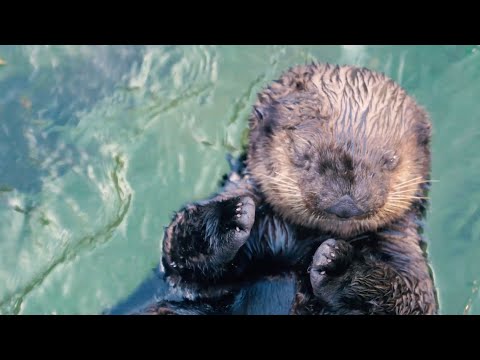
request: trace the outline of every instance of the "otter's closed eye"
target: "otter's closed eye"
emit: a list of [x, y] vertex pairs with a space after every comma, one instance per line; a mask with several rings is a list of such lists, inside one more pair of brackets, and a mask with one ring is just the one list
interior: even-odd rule
[[293, 164], [298, 167], [307, 169], [308, 170], [310, 168], [311, 158], [309, 154], [307, 153], [303, 154], [295, 154], [292, 159]]
[[384, 155], [383, 160], [383, 166], [388, 170], [394, 170], [398, 164], [399, 162], [399, 156], [396, 154], [390, 153], [388, 153]]

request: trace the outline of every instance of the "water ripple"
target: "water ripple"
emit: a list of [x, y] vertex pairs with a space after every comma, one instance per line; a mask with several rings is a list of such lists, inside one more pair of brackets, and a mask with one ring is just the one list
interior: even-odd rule
[[112, 184], [118, 201], [115, 215], [108, 223], [94, 233], [84, 236], [77, 240], [65, 242], [62, 250], [50, 263], [47, 268], [42, 271], [35, 276], [24, 286], [0, 300], [0, 314], [18, 314], [25, 299], [33, 290], [41, 285], [45, 280], [59, 265], [64, 264], [79, 256], [86, 251], [92, 251], [99, 245], [107, 242], [125, 219], [129, 209], [132, 198], [132, 192], [126, 179], [126, 168], [125, 160], [120, 154], [114, 157], [114, 166], [110, 173]]

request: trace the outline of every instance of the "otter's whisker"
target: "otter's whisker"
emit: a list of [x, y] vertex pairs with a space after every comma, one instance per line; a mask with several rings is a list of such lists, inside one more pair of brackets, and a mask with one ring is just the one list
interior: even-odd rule
[[295, 190], [299, 191], [300, 189], [298, 187], [291, 184], [285, 183], [278, 181], [273, 181], [271, 182], [277, 186], [279, 186]]
[[297, 184], [297, 181], [294, 179], [287, 176], [287, 175], [276, 173], [278, 177], [278, 178], [275, 179], [280, 179], [286, 181], [290, 181], [292, 183]]
[[390, 205], [391, 204], [407, 204], [409, 207], [411, 204], [412, 203], [405, 200], [393, 199], [389, 199], [391, 200], [387, 203]]
[[412, 189], [408, 189], [400, 191], [395, 191], [391, 193], [391, 195], [402, 194], [402, 193], [413, 192], [417, 190], [416, 188], [410, 188]]
[[402, 185], [415, 181], [422, 179], [423, 180], [427, 180], [422, 177], [424, 176], [420, 176], [418, 177], [404, 181], [398, 184], [398, 185]]
[[411, 179], [400, 183], [394, 186], [394, 188], [397, 188], [404, 187], [409, 184], [413, 183], [415, 184], [420, 183], [439, 182], [439, 180], [435, 179], [423, 179], [423, 177], [416, 177], [418, 178]]
[[393, 203], [399, 202], [400, 203], [402, 202], [409, 203], [409, 199], [403, 198], [401, 198], [389, 197], [389, 200]]
[[392, 205], [399, 206], [408, 208], [412, 205], [411, 203], [403, 202], [399, 202], [397, 203], [393, 203], [390, 205], [394, 206]]
[[420, 184], [428, 183], [428, 184], [432, 181], [428, 180], [423, 180], [425, 181], [420, 181], [413, 183], [406, 184], [401, 186], [397, 186], [392, 189], [396, 190], [403, 189], [410, 186], [414, 186]]
[[277, 173], [278, 176], [280, 176], [280, 178], [284, 178], [289, 180], [295, 183], [296, 183], [298, 182], [294, 179], [284, 174], [279, 174]]
[[297, 189], [292, 189], [294, 188], [288, 189], [289, 188], [285, 189], [284, 187], [277, 187], [277, 190], [279, 190], [295, 194], [300, 194], [300, 191]]
[[277, 178], [275, 177], [270, 177], [270, 180], [278, 182], [282, 182], [289, 185], [297, 185], [294, 182], [285, 180], [278, 177]]
[[425, 179], [424, 180], [423, 176], [418, 176], [418, 177], [404, 181], [403, 181], [395, 186], [395, 187], [399, 187], [403, 186], [412, 182], [419, 181], [429, 181]]
[[398, 204], [391, 203], [390, 205], [389, 203], [389, 206], [398, 208], [402, 209], [407, 210], [411, 207], [406, 206], [402, 206]]
[[413, 186], [417, 184], [427, 183], [431, 183], [431, 180], [417, 180], [419, 181], [409, 183], [407, 184], [400, 184], [394, 187], [395, 188], [404, 188], [408, 186]]
[[429, 199], [429, 197], [413, 196], [391, 196], [392, 199], [410, 200], [411, 199]]
[[300, 195], [300, 193], [298, 189], [293, 189], [285, 188], [285, 185], [281, 185], [283, 186], [275, 186], [275, 187], [276, 192], [282, 193], [283, 192], [296, 195]]
[[281, 189], [285, 189], [284, 188], [297, 191], [298, 192], [299, 192], [299, 188], [290, 184], [288, 184], [280, 182], [272, 181], [272, 183], [271, 184]]

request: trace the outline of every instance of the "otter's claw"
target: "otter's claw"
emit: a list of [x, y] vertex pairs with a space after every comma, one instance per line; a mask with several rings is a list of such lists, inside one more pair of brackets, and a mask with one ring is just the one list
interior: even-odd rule
[[[255, 205], [252, 199], [247, 196], [229, 199], [224, 201], [223, 206], [222, 213], [222, 220], [227, 229], [235, 229], [237, 232], [242, 231], [247, 231], [249, 232], [253, 224], [255, 216]], [[229, 209], [235, 209], [233, 211]]]
[[248, 238], [255, 219], [255, 205], [253, 199], [247, 196], [237, 197], [221, 201], [220, 210], [221, 214], [220, 219], [220, 226], [223, 240], [220, 242], [224, 244], [228, 243], [237, 249], [245, 243]]
[[312, 286], [314, 290], [319, 288], [325, 280], [329, 278], [329, 277], [341, 275], [347, 268], [351, 262], [353, 257], [353, 247], [348, 243], [342, 240], [328, 239], [321, 244], [315, 253], [310, 268], [310, 278]]

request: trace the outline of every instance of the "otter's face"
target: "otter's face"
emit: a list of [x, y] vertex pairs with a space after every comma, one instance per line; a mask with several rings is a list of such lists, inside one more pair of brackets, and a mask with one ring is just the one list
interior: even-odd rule
[[[350, 237], [365, 231], [373, 231], [402, 217], [411, 206], [425, 196], [423, 184], [428, 182], [430, 161], [428, 145], [430, 125], [425, 114], [413, 103], [402, 114], [411, 118], [398, 117], [403, 123], [383, 127], [368, 119], [368, 112], [363, 112], [363, 129], [353, 117], [341, 126], [342, 112], [335, 108], [326, 119], [317, 111], [312, 111], [312, 101], [302, 101], [311, 98], [303, 96], [271, 102], [268, 106], [258, 106], [252, 115], [248, 167], [269, 202], [277, 212], [294, 223], [331, 232], [337, 236]], [[383, 121], [380, 117], [374, 117], [377, 122]]]
[[[286, 136], [287, 150], [285, 155], [288, 159], [290, 175], [278, 171], [277, 178], [285, 181], [289, 178], [295, 179], [304, 206], [310, 214], [331, 222], [350, 222], [366, 219], [374, 214], [385, 205], [388, 195], [390, 174], [398, 164], [400, 158], [391, 150], [379, 151], [377, 156], [362, 157], [349, 150], [352, 144], [338, 144], [332, 141], [309, 139], [309, 134], [295, 134], [291, 132]], [[294, 138], [298, 141], [307, 140], [302, 145], [298, 145]], [[314, 146], [315, 142], [320, 146]]]

